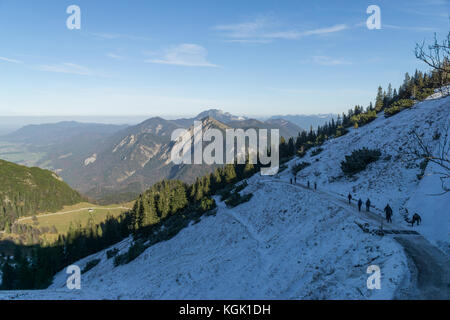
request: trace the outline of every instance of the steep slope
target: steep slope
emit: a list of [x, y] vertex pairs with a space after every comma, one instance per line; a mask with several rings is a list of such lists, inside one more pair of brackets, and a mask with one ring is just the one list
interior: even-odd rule
[[[0, 292], [0, 298], [35, 299], [238, 299], [381, 299], [404, 298], [448, 299], [449, 273], [448, 256], [445, 252], [448, 245], [448, 230], [443, 236], [440, 229], [434, 230], [441, 242], [437, 243], [425, 231], [435, 226], [431, 216], [438, 216], [441, 222], [448, 218], [448, 211], [440, 212], [440, 208], [448, 208], [448, 198], [435, 197], [433, 203], [420, 190], [433, 193], [440, 188], [440, 184], [428, 186], [432, 181], [418, 180], [417, 175], [422, 173], [418, 162], [406, 152], [414, 147], [409, 131], [414, 128], [435, 148], [438, 143], [433, 137], [436, 128], [443, 128], [449, 119], [450, 101], [449, 97], [423, 102], [388, 119], [381, 114], [377, 120], [346, 135], [326, 142], [320, 155], [312, 156], [310, 151], [303, 159], [294, 159], [288, 164], [289, 168], [301, 161], [310, 161], [311, 165], [297, 175], [297, 184], [290, 184], [291, 170], [286, 170], [273, 177], [254, 176], [248, 179], [248, 186], [241, 192], [254, 194], [250, 201], [231, 209], [216, 198], [219, 207], [216, 215], [204, 216], [199, 222], [191, 224], [172, 239], [154, 245], [128, 264], [114, 268], [112, 259], [107, 259], [105, 250], [76, 263], [82, 268], [93, 259], [100, 259], [100, 263], [82, 276], [82, 290], [72, 291], [65, 289], [67, 276], [64, 271], [58, 274], [50, 288], [39, 292]], [[382, 158], [351, 178], [341, 176], [340, 161], [354, 149], [362, 147], [379, 148], [382, 152]], [[398, 212], [400, 206], [411, 205], [412, 198], [427, 199], [427, 211], [421, 211], [423, 225], [418, 228], [409, 226]], [[369, 290], [366, 285], [368, 276], [367, 267], [371, 265], [378, 265], [382, 274], [380, 290]], [[373, 205], [372, 212], [358, 212], [354, 202], [349, 205], [345, 197], [349, 191], [357, 198], [371, 197]], [[383, 223], [383, 233], [378, 233], [383, 219], [380, 210], [388, 201], [394, 209], [394, 222], [390, 224]], [[132, 241], [127, 239], [114, 246], [122, 252], [127, 251]], [[305, 183], [318, 181], [318, 190], [308, 189]]]
[[[71, 292], [65, 288], [66, 274], [62, 272], [56, 276], [53, 284], [49, 289], [39, 292], [28, 292], [0, 293], [0, 298], [35, 299], [48, 298], [59, 299], [265, 299], [339, 299], [392, 298], [396, 288], [400, 284], [407, 265], [406, 259], [399, 245], [389, 239], [362, 233], [354, 223], [354, 215], [343, 207], [331, 206], [325, 198], [301, 188], [254, 175], [245, 192], [254, 192], [254, 197], [247, 203], [232, 209], [227, 209], [221, 201], [216, 216], [207, 217], [183, 230], [174, 238], [151, 247], [135, 260], [124, 266], [114, 267], [112, 259], [108, 260], [104, 251], [76, 263], [82, 268], [91, 259], [100, 258], [102, 262], [82, 276], [82, 290]], [[379, 264], [389, 275], [382, 291], [370, 291], [366, 286], [368, 264]], [[130, 244], [128, 239], [115, 246], [125, 252]]]
[[[318, 183], [318, 188], [345, 197], [350, 192], [356, 201], [360, 198], [365, 202], [368, 197], [379, 213], [389, 203], [394, 212], [393, 221], [407, 225], [405, 220], [407, 208], [410, 216], [417, 211], [422, 217], [422, 225], [415, 228], [426, 235], [431, 242], [439, 245], [442, 250], [449, 252], [449, 237], [448, 210], [450, 203], [449, 194], [442, 194], [441, 183], [435, 167], [429, 165], [422, 180], [418, 178], [423, 175], [421, 167], [422, 161], [412, 154], [418, 144], [410, 133], [414, 128], [431, 149], [439, 147], [439, 139], [432, 139], [436, 132], [441, 131], [448, 126], [450, 119], [450, 97], [424, 101], [394, 116], [386, 118], [381, 113], [376, 120], [369, 124], [358, 129], [351, 129], [349, 133], [342, 137], [328, 141], [321, 147], [324, 151], [313, 157], [310, 150], [302, 160], [294, 160], [290, 165], [301, 162], [308, 162], [312, 164], [297, 174], [297, 181], [304, 184], [308, 181]], [[381, 159], [368, 165], [367, 169], [351, 177], [344, 176], [340, 167], [341, 161], [354, 150], [365, 147], [381, 150]], [[283, 178], [288, 179], [292, 176], [290, 170], [283, 173]]]
[[77, 192], [73, 190], [57, 175], [49, 171], [36, 168], [30, 168], [0, 160], [0, 229], [2, 230], [8, 222], [9, 226], [13, 221], [22, 216], [34, 215], [41, 212], [50, 212], [59, 210], [65, 205], [71, 205], [84, 200]]

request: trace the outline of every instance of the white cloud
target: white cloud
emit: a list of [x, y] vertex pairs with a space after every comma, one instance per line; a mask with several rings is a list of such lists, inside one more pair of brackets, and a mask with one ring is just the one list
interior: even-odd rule
[[394, 29], [399, 30], [420, 31], [429, 32], [436, 31], [436, 29], [435, 28], [415, 26], [414, 27], [408, 26], [403, 26], [387, 24], [382, 24], [382, 28]]
[[347, 29], [349, 27], [344, 24], [339, 24], [329, 27], [306, 30], [301, 31], [297, 30], [274, 30], [276, 24], [269, 20], [264, 18], [259, 18], [253, 21], [235, 24], [223, 25], [219, 25], [214, 27], [215, 30], [221, 31], [226, 38], [233, 39], [228, 41], [232, 42], [253, 43], [266, 43], [277, 39], [292, 40], [299, 39], [303, 37], [315, 35], [320, 35], [334, 33]]
[[122, 56], [112, 53], [107, 53], [106, 56], [113, 59], [119, 60], [123, 60], [124, 58]]
[[351, 63], [342, 59], [339, 59], [326, 56], [314, 56], [312, 60], [313, 63], [325, 66], [332, 66], [343, 65], [347, 65], [351, 64]]
[[225, 31], [225, 35], [230, 38], [251, 38], [257, 36], [261, 31], [268, 27], [271, 23], [267, 19], [263, 18], [259, 18], [254, 21], [235, 24], [223, 25], [219, 25], [214, 27], [215, 30]]
[[147, 41], [151, 40], [150, 38], [142, 36], [139, 36], [127, 34], [107, 33], [92, 33], [93, 36], [108, 40], [121, 39], [131, 40], [136, 41]]
[[3, 61], [7, 62], [20, 64], [24, 62], [23, 61], [12, 59], [4, 57], [1, 57], [0, 55], [0, 60]]
[[41, 65], [37, 66], [37, 69], [42, 71], [58, 73], [65, 73], [70, 74], [83, 75], [87, 76], [89, 75], [93, 75], [93, 73], [89, 68], [79, 65], [72, 63], [60, 63], [62, 64], [46, 65]]
[[194, 44], [181, 44], [167, 50], [165, 54], [161, 58], [157, 59], [146, 60], [146, 62], [152, 63], [174, 65], [182, 66], [199, 67], [217, 67], [217, 65], [210, 63], [207, 59], [207, 51], [204, 47]]

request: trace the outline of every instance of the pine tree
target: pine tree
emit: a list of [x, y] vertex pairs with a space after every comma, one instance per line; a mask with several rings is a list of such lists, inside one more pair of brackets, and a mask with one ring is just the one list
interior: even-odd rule
[[0, 288], [4, 290], [10, 290], [15, 289], [15, 284], [14, 286], [15, 279], [15, 275], [14, 268], [12, 267], [8, 258], [5, 262], [2, 268], [2, 282]]
[[295, 148], [294, 141], [293, 137], [291, 137], [288, 142], [288, 146], [287, 151], [289, 156], [293, 156], [295, 153]]
[[225, 181], [228, 185], [229, 184], [234, 182], [236, 178], [236, 174], [235, 170], [234, 165], [230, 164], [227, 164], [225, 167]]
[[380, 112], [383, 108], [384, 102], [383, 104], [384, 100], [383, 90], [381, 86], [378, 87], [377, 97], [376, 95], [375, 110], [376, 112]]

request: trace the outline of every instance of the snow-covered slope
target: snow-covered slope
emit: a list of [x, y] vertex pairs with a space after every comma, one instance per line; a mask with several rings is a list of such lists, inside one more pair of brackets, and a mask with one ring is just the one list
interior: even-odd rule
[[[201, 221], [186, 228], [171, 240], [155, 244], [128, 265], [114, 267], [112, 259], [106, 259], [106, 250], [77, 262], [82, 269], [91, 259], [100, 258], [102, 262], [82, 276], [82, 289], [73, 291], [66, 289], [67, 276], [64, 271], [56, 275], [53, 285], [47, 290], [35, 292], [0, 292], [0, 299], [226, 299], [388, 299], [409, 296], [416, 286], [412, 276], [427, 269], [422, 260], [428, 259], [439, 277], [429, 277], [438, 286], [448, 286], [448, 278], [439, 278], [448, 273], [448, 256], [437, 249], [415, 258], [403, 248], [426, 250], [432, 246], [419, 235], [406, 235], [400, 242], [393, 236], [382, 236], [364, 232], [356, 223], [369, 223], [371, 229], [377, 228], [382, 215], [360, 213], [341, 197], [351, 192], [355, 198], [370, 198], [375, 206], [381, 209], [389, 202], [394, 211], [394, 224], [384, 228], [410, 230], [399, 213], [400, 207], [408, 207], [410, 212], [419, 211], [423, 219], [423, 226], [414, 228], [445, 251], [448, 246], [448, 197], [425, 198], [441, 187], [427, 173], [420, 182], [417, 177], [419, 161], [412, 159], [407, 153], [413, 142], [408, 132], [414, 128], [433, 144], [433, 132], [449, 120], [450, 98], [423, 102], [388, 119], [381, 115], [377, 120], [342, 137], [324, 143], [323, 152], [314, 157], [297, 158], [288, 163], [290, 167], [301, 161], [311, 162], [311, 166], [300, 172], [297, 178], [298, 185], [288, 184], [292, 175], [289, 169], [274, 177], [252, 176], [243, 192], [255, 194], [250, 201], [230, 210], [217, 199], [219, 208], [215, 216], [204, 216]], [[351, 179], [341, 176], [340, 161], [353, 150], [361, 147], [380, 148], [383, 154], [381, 159]], [[379, 266], [382, 273], [382, 290], [367, 290], [367, 268], [370, 264]], [[115, 246], [123, 252], [128, 249], [132, 239], [126, 239]], [[309, 190], [301, 186], [309, 181], [318, 183], [318, 191]], [[423, 264], [412, 267], [416, 259]]]
[[[310, 152], [303, 159], [294, 161], [290, 165], [304, 161], [312, 165], [298, 173], [297, 181], [306, 184], [308, 179], [312, 185], [315, 181], [320, 189], [345, 197], [350, 193], [356, 201], [360, 198], [365, 202], [368, 197], [374, 206], [381, 211], [388, 202], [394, 211], [393, 221], [406, 225], [404, 219], [405, 208], [411, 215], [416, 212], [422, 216], [422, 226], [414, 228], [422, 233], [432, 242], [448, 253], [449, 249], [450, 215], [450, 194], [442, 194], [442, 190], [438, 172], [443, 172], [430, 164], [426, 169], [423, 180], [417, 179], [421, 172], [420, 165], [422, 161], [411, 154], [417, 144], [410, 132], [414, 129], [430, 147], [431, 151], [438, 147], [439, 141], [433, 139], [435, 132], [443, 130], [450, 122], [450, 97], [438, 99], [429, 100], [416, 104], [412, 108], [386, 119], [382, 114], [373, 122], [358, 129], [353, 129], [345, 136], [327, 141], [322, 147], [324, 151], [313, 157]], [[364, 147], [380, 149], [382, 153], [381, 160], [371, 164], [362, 172], [351, 178], [344, 177], [339, 164], [353, 151]], [[289, 179], [291, 175], [290, 171], [286, 171], [282, 175], [285, 180]]]
[[[69, 292], [64, 289], [67, 275], [63, 272], [57, 275], [53, 285], [41, 294], [31, 293], [18, 294], [17, 298], [50, 298], [137, 299], [328, 299], [390, 298], [401, 281], [406, 268], [406, 260], [399, 245], [389, 239], [363, 233], [353, 222], [355, 217], [350, 211], [331, 205], [327, 200], [300, 187], [276, 181], [263, 181], [258, 177], [254, 177], [246, 191], [254, 191], [254, 196], [251, 201], [233, 209], [227, 209], [221, 202], [216, 216], [204, 217], [202, 221], [185, 229], [174, 238], [151, 247], [135, 260], [124, 266], [114, 268], [112, 260], [106, 260], [105, 251], [79, 262], [81, 268], [88, 261], [97, 257], [102, 259], [101, 263], [82, 276], [82, 290]], [[366, 287], [366, 269], [369, 264], [379, 264], [390, 276], [381, 292], [370, 291]], [[126, 248], [126, 241], [118, 246]]]

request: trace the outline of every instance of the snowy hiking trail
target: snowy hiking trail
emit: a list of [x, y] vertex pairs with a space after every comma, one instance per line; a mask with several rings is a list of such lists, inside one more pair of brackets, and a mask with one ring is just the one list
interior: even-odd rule
[[[404, 279], [402, 286], [397, 291], [394, 297], [396, 299], [441, 299], [446, 300], [450, 299], [450, 289], [449, 260], [448, 256], [419, 234], [415, 235], [407, 234], [396, 234], [393, 238], [401, 245], [407, 257], [412, 277], [407, 277], [410, 279]], [[271, 179], [264, 182], [282, 183], [313, 192], [326, 197], [329, 201], [346, 210], [352, 209], [352, 213], [356, 214], [356, 217], [370, 223], [375, 227], [379, 227], [384, 218], [372, 212], [363, 211], [359, 212], [355, 207], [349, 205], [348, 201], [326, 191], [313, 189], [298, 183], [291, 183], [283, 180]], [[393, 226], [395, 229], [405, 231], [409, 229], [396, 223], [385, 224], [383, 221], [383, 227]]]
[[224, 212], [231, 217], [241, 225], [242, 225], [247, 232], [250, 236], [257, 244], [257, 249], [260, 259], [260, 261], [263, 266], [265, 271], [268, 272], [269, 263], [269, 259], [267, 258], [267, 254], [264, 250], [270, 248], [270, 245], [263, 245], [266, 241], [260, 237], [258, 233], [249, 222], [243, 220], [243, 218], [238, 215], [231, 209], [227, 207], [224, 201], [220, 201], [220, 197], [216, 196], [214, 198], [218, 207]]

